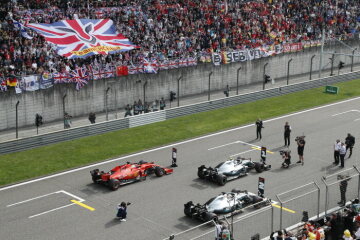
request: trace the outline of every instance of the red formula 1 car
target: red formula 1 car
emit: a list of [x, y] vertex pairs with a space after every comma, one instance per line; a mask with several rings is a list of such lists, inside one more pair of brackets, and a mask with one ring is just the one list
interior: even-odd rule
[[117, 166], [106, 173], [103, 171], [99, 171], [99, 169], [95, 169], [90, 172], [94, 183], [101, 183], [109, 186], [112, 190], [116, 190], [122, 185], [138, 181], [142, 181], [145, 180], [147, 175], [155, 173], [156, 176], [159, 177], [163, 176], [165, 174], [169, 174], [173, 172], [173, 169], [165, 168], [155, 164], [152, 162], [148, 163], [148, 162], [141, 161], [138, 163], [132, 163], [128, 162], [125, 164]]

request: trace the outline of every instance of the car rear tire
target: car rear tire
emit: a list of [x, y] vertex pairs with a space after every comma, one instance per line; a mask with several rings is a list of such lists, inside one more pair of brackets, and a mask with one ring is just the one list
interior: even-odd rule
[[198, 176], [200, 179], [204, 179], [205, 177], [203, 170], [205, 167], [204, 165], [203, 165], [199, 167], [198, 170]]
[[155, 171], [154, 171], [156, 176], [158, 177], [162, 177], [165, 173], [165, 170], [164, 169], [157, 166], [156, 168], [155, 166]]
[[221, 175], [217, 175], [217, 183], [222, 186], [224, 186], [225, 185], [227, 181], [227, 177], [225, 175], [219, 174]]
[[203, 220], [206, 222], [214, 220], [216, 223], [218, 219], [218, 216], [216, 214], [208, 212], [204, 212], [202, 215]]
[[120, 183], [119, 180], [115, 179], [111, 179], [109, 182], [109, 184], [110, 188], [114, 191], [118, 189], [120, 187]]
[[265, 168], [263, 163], [256, 162], [255, 165], [255, 169], [257, 173], [262, 173], [263, 172]]
[[233, 189], [230, 191], [233, 193], [239, 193], [243, 192], [239, 189], [235, 189], [237, 188]]
[[94, 184], [95, 183], [96, 185], [98, 177], [94, 176], [92, 176], [92, 180]]

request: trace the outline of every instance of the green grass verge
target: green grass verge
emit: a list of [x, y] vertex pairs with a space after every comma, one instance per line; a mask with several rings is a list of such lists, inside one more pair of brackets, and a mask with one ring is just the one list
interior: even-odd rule
[[0, 185], [8, 184], [28, 179], [103, 160], [182, 140], [253, 122], [259, 117], [265, 119], [304, 109], [337, 101], [357, 96], [360, 96], [360, 80], [354, 80], [348, 82], [335, 84], [340, 87], [340, 92], [338, 95], [324, 94], [324, 87], [304, 91], [257, 101], [208, 112], [199, 113], [149, 125], [98, 135], [38, 148], [21, 152], [8, 154], [0, 156]]

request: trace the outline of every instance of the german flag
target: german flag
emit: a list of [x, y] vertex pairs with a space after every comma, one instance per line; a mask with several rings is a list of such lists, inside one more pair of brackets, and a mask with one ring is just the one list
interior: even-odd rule
[[7, 85], [7, 86], [12, 87], [16, 87], [17, 85], [17, 78], [15, 77], [9, 77], [9, 79], [8, 77], [6, 81]]

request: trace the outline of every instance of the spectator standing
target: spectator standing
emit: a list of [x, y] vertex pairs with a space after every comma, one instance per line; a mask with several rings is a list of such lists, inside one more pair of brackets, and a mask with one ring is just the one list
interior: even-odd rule
[[297, 137], [296, 139], [298, 147], [297, 149], [299, 157], [299, 161], [296, 163], [302, 163], [300, 164], [304, 165], [304, 158], [303, 158], [305, 143], [306, 143], [304, 139], [306, 137], [304, 136], [299, 136], [301, 137]]
[[97, 115], [93, 112], [91, 112], [90, 111], [89, 116], [88, 118], [91, 124], [95, 124], [96, 116]]
[[343, 168], [344, 166], [344, 161], [346, 153], [346, 148], [344, 143], [342, 141], [339, 151], [339, 153], [341, 165], [340, 167]]
[[149, 108], [150, 108], [148, 103], [146, 101], [144, 104], [144, 113], [149, 113], [150, 112]]
[[72, 124], [71, 120], [72, 116], [70, 115], [66, 112], [65, 111], [64, 118], [64, 125], [65, 129], [67, 129], [71, 127], [71, 122]]
[[132, 116], [131, 112], [132, 108], [130, 105], [131, 104], [127, 104], [125, 108], [125, 116], [123, 117]]
[[264, 129], [263, 124], [263, 123], [261, 119], [259, 117], [255, 123], [256, 127], [256, 134], [257, 138], [255, 139], [260, 139], [258, 138], [262, 139], [262, 137], [261, 132], [263, 127]]
[[155, 102], [152, 103], [152, 110], [153, 112], [158, 111], [158, 102], [159, 102], [157, 99], [153, 101]]
[[340, 182], [339, 183], [340, 189], [341, 201], [337, 203], [342, 206], [345, 206], [346, 200], [346, 194], [348, 183], [348, 179], [349, 181], [348, 177], [342, 175], [338, 175], [337, 178]]
[[349, 132], [345, 140], [346, 148], [346, 153], [348, 149], [350, 149], [350, 153], [348, 158], [350, 158], [352, 154], [352, 150], [354, 146], [355, 142], [355, 138], [356, 137], [352, 136]]
[[284, 137], [285, 145], [283, 146], [288, 147], [290, 146], [290, 140], [291, 126], [287, 123], [289, 122], [286, 122], [284, 128]]
[[226, 87], [224, 91], [225, 96], [228, 97], [229, 97], [230, 88], [229, 85], [226, 85]]
[[133, 108], [133, 112], [134, 116], [138, 115], [139, 113], [138, 105], [136, 101], [134, 101]]
[[160, 110], [165, 110], [163, 109], [167, 106], [166, 105], [164, 98], [162, 97], [160, 101]]
[[141, 114], [143, 113], [143, 105], [141, 99], [139, 99], [138, 102], [137, 106], [138, 104], [138, 113]]
[[340, 156], [340, 152], [341, 144], [339, 139], [338, 138], [334, 144], [334, 160], [333, 164], [337, 165], [339, 164]]

